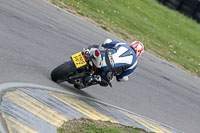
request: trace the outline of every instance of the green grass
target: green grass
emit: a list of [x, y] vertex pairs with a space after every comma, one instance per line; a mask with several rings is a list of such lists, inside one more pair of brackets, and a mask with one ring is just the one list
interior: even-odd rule
[[134, 40], [139, 40], [143, 42], [145, 46], [145, 48], [154, 52], [158, 55], [163, 57], [170, 61], [174, 62], [180, 65], [191, 72], [196, 74], [200, 77], [200, 24], [197, 24], [194, 20], [190, 19], [176, 11], [168, 9], [168, 8], [158, 3], [157, 0], [64, 0], [65, 4], [61, 4], [61, 0], [52, 0], [53, 3], [58, 5], [63, 8], [68, 9], [72, 6], [80, 15], [88, 17], [100, 24], [103, 29], [117, 33], [121, 37], [126, 40], [130, 42]]
[[110, 122], [98, 121], [93, 120], [89, 119], [81, 118], [82, 119], [78, 119], [70, 120], [66, 122], [59, 128], [58, 129], [58, 133], [148, 133], [145, 130], [137, 128], [129, 127], [131, 126], [126, 126], [119, 124], [115, 124]]

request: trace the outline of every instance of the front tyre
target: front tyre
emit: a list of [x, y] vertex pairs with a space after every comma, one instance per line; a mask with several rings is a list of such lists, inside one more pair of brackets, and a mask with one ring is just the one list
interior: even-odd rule
[[65, 80], [67, 75], [74, 72], [75, 70], [76, 72], [76, 67], [73, 61], [71, 60], [69, 61], [64, 63], [54, 69], [51, 73], [51, 79], [55, 82], [61, 82]]

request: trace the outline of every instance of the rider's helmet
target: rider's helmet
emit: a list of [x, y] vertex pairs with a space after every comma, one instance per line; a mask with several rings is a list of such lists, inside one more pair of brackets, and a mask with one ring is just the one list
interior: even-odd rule
[[142, 42], [138, 41], [135, 41], [131, 43], [130, 47], [132, 47], [136, 53], [137, 57], [137, 58], [141, 56], [144, 51], [144, 46]]

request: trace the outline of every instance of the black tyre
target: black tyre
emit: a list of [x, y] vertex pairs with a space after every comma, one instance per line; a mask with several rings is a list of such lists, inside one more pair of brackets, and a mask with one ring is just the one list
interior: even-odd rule
[[179, 9], [179, 11], [186, 15], [187, 16], [192, 17], [192, 16], [194, 9], [193, 9], [186, 5], [182, 5]]
[[180, 3], [180, 0], [167, 0], [169, 4], [170, 2], [173, 6], [178, 7]]
[[196, 18], [197, 22], [200, 23], [200, 18]]
[[163, 4], [172, 9], [176, 9], [177, 7], [168, 2], [166, 2]]
[[194, 9], [186, 5], [182, 5], [180, 8], [180, 10], [186, 11], [187, 12], [191, 14], [194, 10]]
[[158, 2], [163, 3], [164, 3], [165, 0], [158, 0]]
[[196, 12], [194, 16], [196, 17], [194, 18], [200, 18], [200, 12]]
[[195, 18], [199, 24], [200, 22], [200, 12], [196, 12], [195, 17]]
[[51, 77], [54, 82], [62, 82], [66, 77], [64, 76], [68, 76], [67, 75], [74, 72], [75, 70], [76, 72], [76, 68], [74, 63], [71, 59], [70, 61], [64, 63], [54, 69], [51, 73]]
[[185, 5], [194, 10], [195, 9], [197, 8], [199, 1], [197, 0], [183, 0], [182, 3], [184, 5]]
[[200, 12], [200, 3], [199, 1], [199, 6], [197, 8], [197, 12]]

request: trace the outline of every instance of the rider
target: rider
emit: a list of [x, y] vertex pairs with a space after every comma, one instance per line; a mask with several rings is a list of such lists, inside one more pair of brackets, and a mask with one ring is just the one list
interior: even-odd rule
[[[141, 56], [144, 51], [144, 47], [142, 42], [138, 41], [135, 41], [128, 45], [124, 43], [117, 41], [113, 41], [110, 39], [106, 39], [102, 45], [97, 47], [97, 45], [93, 47], [88, 49], [89, 53], [94, 56], [93, 61], [96, 67], [99, 68], [98, 75], [94, 75], [89, 77], [90, 78], [85, 79], [86, 84], [93, 84], [97, 83], [101, 85], [102, 86], [106, 86], [110, 85], [111, 86], [110, 82], [113, 78], [113, 76], [117, 76], [116, 77], [117, 82], [128, 81], [128, 77], [132, 74], [136, 67], [137, 63], [137, 59]], [[97, 53], [97, 49], [101, 49], [101, 52]]]

